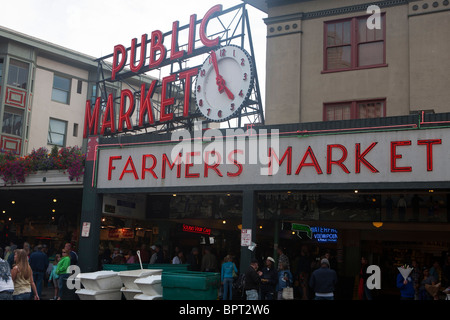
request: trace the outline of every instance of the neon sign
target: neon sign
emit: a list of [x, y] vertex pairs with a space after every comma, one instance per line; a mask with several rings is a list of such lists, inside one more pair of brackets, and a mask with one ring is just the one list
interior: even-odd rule
[[211, 229], [209, 228], [199, 226], [195, 226], [191, 225], [183, 224], [182, 229], [185, 232], [195, 233], [209, 235], [211, 234]]

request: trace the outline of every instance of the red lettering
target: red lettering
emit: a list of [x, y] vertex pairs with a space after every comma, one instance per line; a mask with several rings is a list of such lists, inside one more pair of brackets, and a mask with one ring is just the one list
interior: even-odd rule
[[93, 129], [93, 134], [96, 135], [98, 134], [98, 123], [100, 111], [101, 98], [99, 96], [96, 100], [93, 112], [91, 113], [91, 104], [89, 100], [86, 101], [85, 115], [84, 128], [83, 138], [87, 138], [88, 134], [91, 134]]
[[[297, 175], [300, 173], [301, 169], [305, 166], [313, 166], [318, 174], [323, 174], [323, 173], [315, 155], [311, 147], [309, 145], [308, 148], [303, 157], [295, 173]], [[308, 157], [310, 157], [312, 162], [308, 163], [306, 163], [306, 161]]]
[[174, 21], [172, 26], [172, 30], [171, 47], [170, 60], [174, 60], [182, 57], [185, 53], [185, 51], [184, 50], [178, 51], [178, 31], [179, 23], [178, 21]]
[[[154, 171], [154, 167], [155, 168], [157, 164], [157, 160], [155, 156], [151, 154], [146, 154], [142, 156], [142, 166], [141, 175], [142, 179], [145, 179], [145, 173], [147, 172], [151, 173], [154, 178], [157, 179], [159, 179]], [[146, 165], [147, 158], [151, 158], [153, 161], [153, 162], [150, 168], [147, 168]]]
[[[219, 153], [214, 150], [212, 151], [206, 151], [205, 156], [204, 175], [204, 177], [208, 177], [208, 173], [209, 169], [211, 169], [215, 171], [219, 177], [222, 177], [223, 176], [219, 169], [217, 168], [221, 162], [221, 158], [220, 153]], [[209, 164], [209, 155], [217, 156], [218, 158], [218, 160], [212, 165]]]
[[219, 37], [215, 37], [217, 38], [211, 40], [207, 37], [206, 32], [206, 28], [209, 21], [214, 15], [216, 13], [222, 11], [222, 5], [219, 4], [212, 7], [205, 15], [200, 25], [200, 29], [199, 33], [201, 42], [206, 46], [209, 47], [213, 47], [219, 44]]
[[139, 62], [136, 66], [135, 64], [136, 58], [136, 45], [137, 39], [135, 38], [132, 39], [130, 55], [130, 69], [131, 71], [136, 73], [140, 71], [140, 70], [144, 65], [146, 58], [147, 39], [148, 35], [144, 33], [141, 37], [140, 52]]
[[379, 172], [375, 167], [364, 158], [367, 154], [369, 152], [374, 148], [377, 143], [378, 142], [373, 142], [361, 155], [360, 151], [361, 147], [360, 148], [360, 143], [355, 144], [355, 173], [360, 173], [361, 163], [363, 163], [371, 172], [375, 173]]
[[287, 175], [291, 175], [292, 159], [292, 148], [290, 145], [286, 150], [281, 159], [280, 161], [279, 159], [273, 148], [269, 148], [269, 162], [268, 166], [269, 170], [269, 175], [273, 175], [273, 167], [272, 163], [274, 157], [277, 162], [279, 167], [282, 164], [286, 158], [287, 160], [286, 169], [286, 173]]
[[119, 160], [123, 158], [120, 156], [110, 156], [109, 158], [108, 175], [108, 180], [111, 180], [112, 176], [112, 170], [116, 169], [117, 168], [112, 165], [112, 164], [114, 160]]
[[191, 163], [191, 157], [200, 155], [200, 152], [188, 152], [186, 154], [185, 174], [185, 178], [199, 178], [201, 174], [197, 173], [190, 173], [189, 171], [192, 166], [195, 164]]
[[141, 84], [140, 104], [139, 117], [139, 127], [142, 127], [144, 123], [145, 118], [145, 114], [148, 114], [148, 124], [154, 124], [153, 105], [152, 107], [151, 97], [152, 97], [156, 87], [157, 80], [153, 80], [147, 93], [146, 95], [145, 92], [145, 83]]
[[196, 21], [196, 15], [194, 14], [190, 16], [189, 30], [188, 43], [188, 49], [187, 53], [190, 54], [192, 54], [194, 49], [195, 39]]
[[106, 129], [106, 128], [110, 127], [111, 133], [115, 133], [115, 124], [114, 107], [113, 98], [112, 94], [109, 94], [106, 107], [105, 112], [103, 115], [103, 119], [102, 123], [101, 134], [103, 135]]
[[410, 172], [412, 171], [412, 167], [408, 166], [402, 167], [398, 167], [396, 163], [397, 159], [401, 159], [403, 155], [395, 153], [397, 152], [396, 148], [399, 146], [407, 146], [411, 145], [411, 141], [392, 141], [391, 144], [391, 172]]
[[[152, 32], [151, 37], [150, 53], [149, 64], [149, 68], [152, 69], [157, 67], [165, 58], [166, 54], [166, 50], [163, 44], [164, 39], [161, 31], [160, 30], [156, 30]], [[159, 58], [157, 59], [156, 60], [157, 52], [159, 52]]]
[[[139, 178], [137, 173], [131, 156], [130, 155], [121, 174], [119, 180], [123, 180], [122, 179], [125, 173], [133, 173], [135, 179], [138, 180]], [[132, 169], [127, 170], [127, 169], [130, 164], [131, 168]]]
[[171, 163], [167, 155], [164, 153], [162, 157], [162, 162], [161, 179], [165, 179], [166, 175], [166, 163], [172, 171], [173, 167], [174, 169], [175, 164], [177, 164], [177, 178], [180, 178], [181, 174], [181, 159], [182, 153], [178, 154], [173, 163]]
[[242, 172], [243, 171], [243, 167], [241, 163], [239, 163], [235, 158], [234, 160], [233, 155], [237, 153], [242, 154], [243, 154], [243, 151], [238, 149], [237, 149], [235, 150], [234, 150], [228, 154], [228, 160], [234, 164], [238, 169], [235, 173], [227, 172], [227, 176], [231, 177], [235, 177], [239, 176]]
[[418, 140], [418, 145], [426, 145], [427, 163], [427, 171], [433, 171], [433, 150], [432, 145], [437, 144], [441, 144], [443, 140], [439, 139], [431, 139], [429, 140]]
[[[118, 130], [119, 132], [123, 131], [123, 123], [125, 120], [128, 131], [133, 129], [131, 122], [130, 116], [134, 111], [135, 105], [133, 93], [128, 89], [124, 89], [121, 93], [119, 116]], [[126, 99], [127, 97], [130, 102], [130, 106], [128, 108], [126, 112], [124, 112]]]
[[[122, 45], [116, 45], [114, 48], [113, 54], [113, 58], [112, 73], [111, 80], [115, 80], [116, 78], [116, 74], [121, 71], [124, 67], [127, 59], [127, 53], [125, 47]], [[118, 63], [119, 56], [120, 54], [121, 58], [119, 62]]]
[[189, 110], [191, 94], [191, 81], [192, 77], [197, 75], [198, 73], [198, 68], [193, 68], [179, 73], [179, 79], [183, 79], [185, 80], [184, 93], [184, 99], [183, 116], [186, 117], [189, 115]]
[[[346, 174], [350, 173], [346, 166], [342, 163], [346, 160], [347, 156], [347, 150], [344, 146], [339, 144], [334, 144], [336, 145], [327, 145], [327, 174], [331, 174], [332, 172], [332, 165], [335, 164], [342, 168], [342, 169]], [[342, 151], [342, 155], [340, 159], [338, 160], [332, 160], [332, 151], [334, 148], [338, 148]]]
[[162, 83], [161, 101], [160, 114], [160, 122], [171, 121], [173, 118], [173, 113], [168, 113], [166, 112], [166, 108], [171, 105], [174, 104], [175, 100], [174, 97], [167, 97], [167, 87], [169, 83], [175, 81], [176, 79], [176, 74], [173, 74], [163, 78]]

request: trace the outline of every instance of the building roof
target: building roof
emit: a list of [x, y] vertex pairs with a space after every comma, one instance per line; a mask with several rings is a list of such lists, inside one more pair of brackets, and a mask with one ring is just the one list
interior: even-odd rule
[[67, 62], [71, 62], [77, 64], [81, 64], [87, 67], [92, 67], [96, 68], [98, 64], [94, 61], [95, 57], [75, 51], [76, 50], [69, 49], [28, 35], [2, 26], [0, 26], [0, 41], [3, 39], [8, 39], [8, 41], [14, 41], [18, 43], [32, 47], [38, 50], [38, 54], [43, 56], [47, 56], [57, 60], [63, 60]]

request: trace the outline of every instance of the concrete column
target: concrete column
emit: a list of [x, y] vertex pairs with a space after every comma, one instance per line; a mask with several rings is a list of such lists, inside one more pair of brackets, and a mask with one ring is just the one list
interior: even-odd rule
[[[80, 230], [78, 252], [78, 264], [82, 273], [98, 271], [98, 261], [100, 236], [102, 209], [102, 195], [97, 194], [96, 189], [92, 187], [93, 161], [86, 161], [85, 172], [83, 183], [82, 209], [80, 221]], [[85, 222], [90, 223], [89, 235], [85, 237], [82, 236], [83, 225]]]

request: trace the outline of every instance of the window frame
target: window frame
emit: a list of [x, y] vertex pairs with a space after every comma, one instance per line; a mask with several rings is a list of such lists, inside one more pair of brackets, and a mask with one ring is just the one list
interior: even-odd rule
[[[30, 77], [30, 63], [18, 59], [12, 58], [9, 59], [6, 81], [7, 86], [23, 90], [27, 90], [29, 85]], [[20, 72], [21, 70], [26, 72], [23, 73], [26, 74], [26, 82], [24, 83], [19, 83], [20, 77]], [[15, 72], [15, 78], [11, 84], [10, 78], [11, 80], [11, 75], [14, 74], [11, 70], [12, 66], [18, 69], [16, 74]], [[27, 65], [27, 66], [26, 70], [22, 65]]]
[[[370, 99], [352, 100], [348, 100], [344, 101], [327, 103], [323, 103], [323, 118], [322, 116], [323, 121], [342, 121], [346, 120], [367, 119], [372, 119], [370, 118], [360, 118], [358, 117], [359, 113], [358, 106], [359, 103], [376, 103], [381, 102], [383, 103], [382, 114], [383, 114], [380, 118], [386, 117], [386, 109], [387, 111], [386, 104], [386, 98], [378, 98], [376, 99]], [[350, 119], [338, 120], [328, 120], [327, 117], [327, 108], [340, 105], [344, 105], [342, 104], [350, 104]]]
[[[385, 11], [381, 13], [382, 32], [383, 40], [379, 40], [363, 42], [360, 43], [358, 39], [358, 22], [362, 19], [367, 19], [372, 15], [365, 15], [333, 20], [328, 21], [324, 21], [323, 28], [323, 69], [320, 73], [330, 73], [374, 68], [387, 67], [388, 65], [386, 61], [386, 46], [387, 42], [386, 35], [386, 16]], [[350, 43], [351, 67], [347, 68], [332, 69], [328, 69], [328, 58], [327, 49], [334, 47], [341, 47], [336, 45], [328, 46], [328, 25], [330, 24], [343, 23], [348, 21], [351, 21], [350, 30]], [[369, 43], [380, 42], [383, 41], [383, 62], [379, 64], [375, 64], [362, 66], [358, 66], [359, 62], [358, 46], [362, 43]]]
[[[72, 84], [72, 78], [68, 77], [65, 76], [60, 74], [54, 73], [53, 76], [52, 91], [51, 96], [51, 100], [54, 102], [60, 103], [62, 104], [69, 105], [70, 103]], [[69, 80], [69, 87], [67, 92], [66, 90], [59, 88], [55, 87], [55, 77], [58, 77], [64, 79]], [[54, 90], [57, 90], [61, 92], [66, 92], [67, 94], [67, 101], [65, 102], [58, 100], [54, 99], [53, 94]]]
[[[16, 110], [16, 108], [14, 108], [7, 106], [3, 112], [2, 125], [2, 134], [13, 135], [11, 136], [19, 137], [23, 137], [24, 129], [24, 114], [22, 110]], [[11, 115], [12, 120], [11, 121], [11, 132], [4, 131], [6, 127], [5, 127], [3, 122], [5, 121], [5, 116], [6, 114]], [[18, 135], [14, 133], [15, 116], [16, 117], [20, 117], [21, 119], [20, 134]]]
[[[55, 145], [61, 147], [65, 147], [67, 142], [67, 135], [68, 121], [63, 120], [55, 118], [50, 117], [49, 120], [48, 133], [47, 140], [47, 144], [52, 146]], [[51, 122], [52, 120], [62, 122], [65, 124], [65, 131], [63, 137], [64, 135], [63, 141], [63, 145], [52, 142], [49, 141], [50, 133], [62, 135], [58, 132], [54, 132], [50, 131], [51, 127]]]

